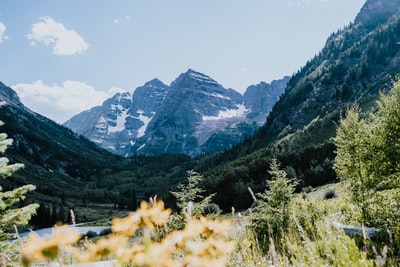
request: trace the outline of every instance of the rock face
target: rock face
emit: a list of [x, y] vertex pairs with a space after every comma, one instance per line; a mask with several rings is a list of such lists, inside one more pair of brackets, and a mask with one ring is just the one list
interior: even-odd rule
[[203, 143], [216, 131], [234, 123], [243, 120], [246, 111], [242, 103], [242, 98], [241, 94], [231, 89], [226, 89], [208, 76], [189, 69], [186, 73], [182, 74], [173, 82], [160, 110], [151, 121], [144, 137], [139, 140], [132, 148], [132, 152], [159, 154], [164, 153], [183, 153], [194, 156], [200, 153], [199, 146]]
[[355, 19], [354, 24], [361, 24], [367, 27], [374, 27], [378, 24], [386, 22], [388, 18], [400, 10], [400, 0], [367, 0], [366, 2]]
[[246, 116], [249, 120], [260, 121], [264, 121], [271, 110], [273, 106], [285, 89], [288, 81], [290, 77], [285, 77], [280, 80], [274, 81], [270, 84], [263, 82], [256, 85], [252, 85], [248, 87], [243, 97], [244, 105], [247, 109], [251, 110]]
[[7, 104], [16, 106], [21, 107], [23, 107], [23, 105], [20, 101], [18, 96], [16, 92], [9, 87], [8, 87], [1, 82], [0, 83], [0, 104], [2, 100], [3, 101], [8, 103]]
[[63, 124], [75, 132], [83, 135], [100, 146], [120, 155], [126, 155], [127, 151], [132, 144], [131, 141], [143, 136], [149, 122], [160, 107], [163, 100], [169, 87], [157, 79], [153, 79], [141, 87], [137, 88], [133, 96], [130, 92], [118, 93], [111, 98], [103, 102], [102, 106], [97, 106], [89, 110], [83, 112], [71, 118]]
[[227, 89], [205, 74], [189, 69], [168, 86], [157, 79], [148, 82], [134, 91], [133, 96], [129, 93], [120, 93], [105, 101], [102, 105], [83, 112], [68, 120], [64, 125], [70, 128], [77, 133], [82, 134], [99, 145], [117, 154], [126, 156], [138, 154], [151, 155], [168, 153], [175, 154], [182, 153], [192, 156], [219, 151], [228, 148], [241, 141], [247, 136], [251, 136], [265, 120], [272, 107], [284, 90], [289, 77], [268, 84], [263, 82], [249, 87], [244, 96], [232, 89]]

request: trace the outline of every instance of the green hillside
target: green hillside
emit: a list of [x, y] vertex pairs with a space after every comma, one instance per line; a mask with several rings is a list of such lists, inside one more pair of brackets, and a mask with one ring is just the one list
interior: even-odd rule
[[[400, 72], [400, 44], [400, 15], [397, 10], [383, 4], [374, 9], [363, 9], [354, 22], [330, 36], [321, 52], [305, 64], [290, 80], [284, 94], [275, 105], [264, 126], [250, 139], [228, 151], [198, 161], [197, 170], [206, 174], [208, 192], [218, 192], [217, 199], [222, 208], [229, 210], [231, 206], [243, 208], [250, 206], [251, 199], [248, 195], [248, 186], [257, 191], [264, 187], [263, 182], [267, 174], [267, 167], [272, 158], [277, 158], [289, 175], [302, 179], [298, 189], [302, 187], [322, 185], [336, 180], [336, 176], [332, 169], [335, 148], [331, 139], [335, 134], [337, 122], [341, 116], [350, 106], [357, 103], [365, 113], [374, 113], [376, 100], [381, 92], [387, 91], [395, 78]], [[366, 11], [374, 13], [364, 16]], [[367, 3], [374, 6], [374, 0]]]

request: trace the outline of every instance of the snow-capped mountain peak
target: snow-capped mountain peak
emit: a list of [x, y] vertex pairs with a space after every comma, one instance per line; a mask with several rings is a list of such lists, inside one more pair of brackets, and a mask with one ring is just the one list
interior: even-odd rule
[[[232, 89], [227, 89], [210, 77], [193, 69], [189, 69], [181, 74], [168, 86], [156, 78], [135, 89], [133, 94], [129, 93], [120, 93], [105, 101], [102, 106], [95, 107], [88, 111], [83, 112], [70, 119], [65, 125], [74, 131], [84, 135], [101, 146], [117, 154], [124, 155], [144, 154], [149, 155], [165, 153], [183, 153], [193, 156], [203, 153], [209, 153], [228, 148], [256, 130], [258, 126], [265, 121], [267, 114], [263, 109], [272, 108], [267, 105], [260, 105], [258, 100], [268, 98], [274, 88], [265, 83], [248, 88], [249, 93], [243, 95]], [[223, 140], [218, 138], [219, 132], [223, 132], [225, 128], [229, 128], [230, 134], [234, 134], [234, 138], [226, 138], [226, 133]], [[282, 94], [284, 87], [278, 86], [275, 94]], [[250, 125], [247, 127], [240, 127], [232, 126], [240, 123]], [[286, 80], [280, 84], [286, 84]], [[242, 132], [244, 128], [247, 132]]]

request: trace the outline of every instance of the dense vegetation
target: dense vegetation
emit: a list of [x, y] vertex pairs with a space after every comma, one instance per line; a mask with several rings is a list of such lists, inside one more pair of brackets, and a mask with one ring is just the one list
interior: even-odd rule
[[[22, 206], [18, 206], [21, 201], [25, 199], [27, 193], [35, 189], [34, 185], [24, 185], [9, 191], [3, 191], [3, 189], [0, 185], [0, 262], [1, 266], [9, 266], [5, 264], [9, 261], [18, 262], [18, 252], [20, 244], [18, 241], [10, 242], [10, 240], [15, 236], [11, 232], [16, 230], [16, 225], [27, 225], [38, 206], [37, 204], [33, 204]], [[10, 176], [19, 169], [23, 167], [23, 165], [18, 163], [14, 164], [9, 164], [9, 160], [5, 157], [0, 157], [0, 179], [4, 179]], [[4, 153], [8, 147], [12, 144], [12, 139], [9, 139], [5, 133], [0, 133], [0, 153]], [[0, 126], [4, 124], [0, 120]], [[5, 104], [0, 102], [0, 105]]]
[[2, 127], [2, 131], [7, 133], [14, 141], [14, 145], [6, 151], [5, 156], [13, 163], [22, 163], [25, 167], [12, 175], [9, 179], [0, 181], [0, 185], [6, 190], [10, 190], [16, 186], [21, 186], [29, 183], [35, 185], [36, 190], [25, 199], [25, 203], [41, 203], [37, 216], [31, 222], [33, 226], [41, 227], [51, 225], [58, 221], [70, 221], [69, 210], [73, 209], [76, 213], [77, 222], [96, 220], [118, 214], [118, 210], [135, 209], [140, 201], [156, 194], [165, 199], [171, 198], [169, 191], [176, 187], [186, 176], [186, 171], [193, 168], [193, 160], [183, 155], [163, 155], [151, 157], [141, 156], [129, 158], [123, 158], [112, 154], [100, 148], [85, 138], [39, 115], [28, 111], [24, 108], [12, 105], [5, 105], [0, 107], [0, 119], [6, 122]]
[[[57, 262], [61, 264], [73, 264], [111, 259], [116, 266], [252, 266], [256, 264], [262, 266], [400, 266], [400, 181], [399, 148], [400, 140], [400, 79], [388, 94], [381, 94], [376, 114], [363, 114], [357, 107], [351, 107], [340, 120], [333, 141], [336, 146], [334, 167], [341, 182], [316, 191], [295, 195], [296, 177], [288, 177], [288, 173], [282, 169], [276, 159], [271, 160], [268, 171], [270, 176], [262, 193], [252, 195], [253, 205], [244, 216], [232, 210], [232, 218], [219, 215], [219, 211], [210, 209], [214, 195], [202, 196], [204, 189], [201, 184], [204, 180], [203, 176], [193, 171], [187, 172], [187, 180], [171, 193], [176, 197], [178, 210], [174, 214], [155, 198], [150, 198], [151, 203], [142, 202], [139, 209], [125, 217], [113, 219], [111, 234], [93, 241], [81, 240], [73, 228], [56, 228], [53, 237], [44, 238], [32, 233], [27, 240], [19, 239], [13, 243], [3, 238], [1, 256], [2, 264], [6, 266], [21, 264], [29, 266], [33, 263]], [[36, 208], [36, 204], [16, 209], [15, 204], [33, 187], [28, 185], [9, 192], [1, 193], [0, 212], [1, 227], [0, 238], [8, 234], [11, 224], [25, 224]], [[6, 176], [18, 169], [20, 165], [9, 165], [6, 158], [1, 158], [0, 173]], [[0, 150], [4, 151], [12, 142], [1, 134]], [[223, 220], [211, 220], [218, 216]], [[369, 225], [375, 228], [364, 228]]]
[[[323, 50], [292, 76], [285, 92], [274, 107], [264, 126], [252, 137], [226, 151], [196, 158], [179, 155], [122, 158], [111, 154], [71, 131], [27, 110], [22, 105], [11, 104], [1, 107], [0, 119], [7, 123], [1, 128], [15, 141], [0, 161], [0, 176], [10, 176], [0, 180], [0, 265], [28, 265], [33, 262], [54, 261], [64, 264], [117, 258], [117, 264], [130, 264], [134, 266], [186, 266], [323, 266], [400, 266], [400, 81], [394, 82], [400, 71], [400, 15], [393, 10], [386, 10], [375, 19], [359, 20], [330, 36]], [[113, 220], [113, 233], [103, 238], [80, 241], [79, 235], [60, 233], [49, 239], [33, 236], [26, 240], [8, 241], [14, 224], [25, 224], [36, 208], [36, 214], [29, 222], [38, 227], [53, 225], [58, 221], [76, 222], [104, 219], [103, 223], [110, 223], [110, 218], [126, 215], [127, 211], [137, 210], [124, 218]], [[9, 145], [11, 140], [0, 134], [0, 153]], [[221, 252], [223, 245], [234, 250], [230, 255]], [[163, 200], [168, 209], [154, 199], [154, 195]], [[151, 203], [142, 203], [138, 209], [140, 201], [151, 197]], [[37, 190], [24, 195], [34, 187], [26, 184], [34, 184]], [[26, 167], [16, 172], [20, 162]], [[221, 221], [208, 220], [217, 216]]]
[[400, 15], [393, 10], [384, 13], [387, 19], [371, 20], [366, 23], [350, 24], [329, 37], [324, 48], [291, 78], [285, 91], [270, 113], [264, 126], [251, 138], [227, 151], [197, 160], [195, 170], [205, 175], [208, 193], [217, 192], [216, 201], [227, 212], [231, 207], [244, 208], [250, 205], [252, 200], [247, 193], [247, 188], [251, 187], [255, 192], [261, 192], [265, 185], [264, 176], [267, 172], [268, 163], [274, 158], [278, 159], [283, 169], [287, 172], [289, 177], [297, 177], [300, 181], [297, 189], [310, 186], [314, 187], [338, 180], [333, 168], [335, 146], [332, 139], [335, 135], [336, 124], [349, 107], [356, 103], [363, 112], [375, 112], [377, 108], [376, 102], [380, 92], [387, 92], [400, 70], [399, 60], [400, 56]]
[[[370, 121], [377, 122], [367, 113], [376, 113], [377, 118], [382, 116], [380, 106], [375, 104], [380, 92], [387, 92], [400, 70], [400, 15], [393, 10], [387, 10], [376, 19], [369, 19], [367, 23], [358, 22], [347, 26], [329, 37], [324, 48], [292, 77], [285, 92], [274, 107], [265, 124], [255, 135], [226, 151], [193, 159], [183, 155], [161, 155], [153, 157], [139, 157], [124, 158], [113, 155], [67, 129], [20, 106], [8, 105], [1, 107], [0, 119], [7, 123], [1, 128], [14, 140], [14, 145], [7, 150], [5, 155], [13, 163], [22, 162], [26, 167], [0, 183], [5, 191], [27, 184], [34, 184], [37, 189], [24, 200], [23, 204], [40, 203], [37, 214], [31, 221], [32, 225], [39, 227], [51, 225], [58, 221], [71, 222], [69, 210], [74, 210], [78, 222], [110, 218], [137, 207], [141, 200], [157, 195], [167, 206], [179, 210], [173, 192], [177, 192], [179, 184], [185, 180], [188, 169], [201, 174], [203, 179], [197, 185], [202, 188], [201, 197], [213, 195], [213, 210], [231, 211], [232, 207], [238, 210], [245, 210], [255, 202], [249, 193], [249, 188], [256, 193], [263, 193], [273, 178], [269, 168], [272, 161], [277, 160], [288, 178], [296, 180], [295, 192], [309, 191], [316, 187], [340, 180], [344, 174], [339, 163], [335, 163], [335, 151], [339, 142], [335, 139], [336, 127], [351, 106], [357, 103], [357, 108], [350, 112], [348, 118], [352, 118], [361, 132], [366, 131], [365, 124]], [[366, 193], [351, 196], [360, 203], [370, 194], [376, 198], [386, 199], [382, 192], [396, 185], [381, 183], [376, 177], [394, 177], [391, 171], [399, 167], [388, 163], [387, 158], [396, 156], [396, 145], [379, 154], [372, 152], [384, 145], [376, 140], [360, 139], [368, 145], [358, 152], [365, 161], [360, 177], [370, 179], [368, 186], [376, 186]], [[380, 225], [370, 220], [383, 212], [367, 201], [363, 210], [364, 224]], [[381, 173], [370, 172], [380, 166], [380, 160], [386, 160]], [[381, 139], [396, 141], [391, 135], [382, 133]], [[367, 161], [371, 152], [375, 157], [373, 162]], [[386, 133], [399, 131], [392, 129]]]

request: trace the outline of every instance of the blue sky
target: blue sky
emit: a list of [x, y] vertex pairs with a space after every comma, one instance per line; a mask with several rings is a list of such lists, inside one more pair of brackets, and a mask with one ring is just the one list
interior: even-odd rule
[[242, 92], [250, 85], [264, 81], [268, 82], [294, 73], [321, 49], [329, 35], [353, 21], [365, 0], [206, 0], [199, 1], [182, 0], [5, 0], [0, 2], [0, 80], [17, 91], [23, 103], [33, 110], [61, 123], [78, 113], [96, 105], [119, 91], [131, 91], [156, 77], [168, 85], [181, 73], [191, 68], [209, 75], [224, 86]]

